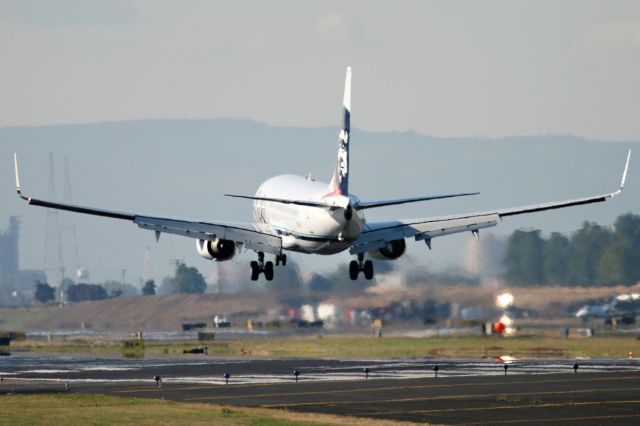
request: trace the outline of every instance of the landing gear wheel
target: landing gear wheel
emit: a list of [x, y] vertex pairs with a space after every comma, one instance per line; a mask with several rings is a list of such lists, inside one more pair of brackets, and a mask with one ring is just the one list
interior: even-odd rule
[[349, 267], [349, 275], [351, 280], [356, 280], [358, 276], [360, 270], [359, 263], [354, 260], [350, 262]]
[[257, 281], [260, 273], [260, 270], [259, 265], [257, 261], [251, 261], [250, 264], [250, 279], [253, 281]]
[[280, 255], [276, 255], [275, 260], [275, 265], [277, 266], [281, 264], [283, 265], [281, 266], [286, 266], [287, 258], [286, 254], [282, 254]]
[[269, 261], [265, 263], [264, 270], [264, 274], [267, 281], [272, 281], [274, 277], [274, 266], [273, 262]]
[[373, 264], [371, 260], [368, 260], [364, 262], [363, 270], [364, 274], [364, 275], [367, 280], [371, 280], [373, 278], [374, 272], [373, 268]]

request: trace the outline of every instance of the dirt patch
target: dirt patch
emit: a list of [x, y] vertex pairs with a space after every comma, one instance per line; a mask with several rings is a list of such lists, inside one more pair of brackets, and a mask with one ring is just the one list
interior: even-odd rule
[[262, 316], [267, 315], [267, 308], [280, 308], [279, 304], [271, 297], [263, 294], [257, 295], [216, 295], [212, 294], [196, 295], [186, 295], [182, 294], [166, 296], [143, 296], [123, 297], [102, 301], [77, 303], [59, 307], [52, 307], [46, 318], [33, 318], [24, 325], [31, 330], [68, 329], [81, 329], [83, 324], [90, 324], [93, 330], [127, 330], [132, 331], [181, 330], [181, 322], [206, 322], [210, 324], [215, 315], [231, 318], [239, 314], [244, 315]]

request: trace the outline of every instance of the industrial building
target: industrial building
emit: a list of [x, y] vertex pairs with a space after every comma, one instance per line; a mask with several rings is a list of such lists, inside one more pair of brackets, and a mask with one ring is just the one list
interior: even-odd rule
[[46, 274], [41, 270], [21, 270], [19, 263], [19, 246], [20, 220], [19, 216], [10, 216], [8, 226], [5, 231], [0, 231], [0, 306], [20, 306], [30, 303], [33, 299], [33, 293], [36, 281], [46, 282]]

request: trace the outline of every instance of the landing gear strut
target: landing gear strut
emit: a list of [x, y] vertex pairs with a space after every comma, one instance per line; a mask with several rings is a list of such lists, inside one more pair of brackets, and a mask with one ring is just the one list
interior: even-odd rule
[[370, 280], [372, 279], [374, 274], [373, 265], [372, 261], [368, 260], [364, 261], [364, 254], [359, 252], [358, 257], [358, 261], [354, 260], [350, 262], [349, 267], [349, 275], [352, 281], [358, 279], [359, 272], [363, 272], [365, 279]]
[[259, 277], [260, 273], [264, 273], [266, 281], [272, 281], [274, 276], [274, 267], [273, 262], [270, 261], [264, 262], [264, 252], [258, 252], [258, 261], [254, 261], [250, 262], [250, 277], [252, 281], [257, 281]]

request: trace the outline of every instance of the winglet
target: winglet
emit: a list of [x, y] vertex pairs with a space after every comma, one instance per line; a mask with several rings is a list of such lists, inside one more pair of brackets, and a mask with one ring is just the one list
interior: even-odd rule
[[621, 181], [620, 188], [622, 190], [624, 186], [626, 179], [631, 154], [631, 150], [629, 148], [624, 170]]
[[18, 164], [17, 155], [18, 154], [14, 153], [14, 165], [15, 171], [16, 189], [17, 193], [21, 198], [27, 200], [28, 202], [28, 198], [22, 195], [21, 187], [20, 183], [19, 174]]
[[622, 176], [620, 185], [618, 190], [611, 195], [617, 195], [621, 193], [624, 187], [626, 180], [629, 165], [631, 153], [631, 151], [629, 148], [624, 169]]

